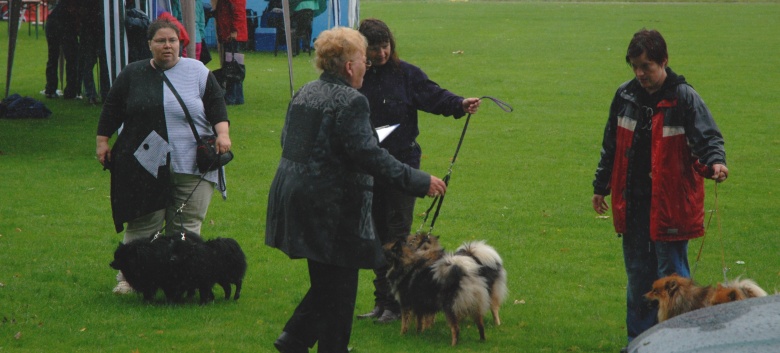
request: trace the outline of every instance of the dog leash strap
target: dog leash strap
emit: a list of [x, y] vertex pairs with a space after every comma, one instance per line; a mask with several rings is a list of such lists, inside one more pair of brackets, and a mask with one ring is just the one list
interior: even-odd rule
[[699, 250], [691, 274], [692, 280], [695, 276], [695, 274], [702, 255], [705, 241], [712, 221], [713, 215], [716, 215], [716, 221], [718, 228], [718, 233], [721, 245], [721, 255], [722, 271], [724, 278], [724, 283], [728, 282], [727, 274], [728, 270], [725, 260], [725, 248], [723, 244], [721, 222], [718, 206], [718, 197], [717, 188], [719, 183], [715, 181], [714, 192], [714, 209], [709, 211], [710, 214], [707, 221]]
[[[470, 120], [472, 114], [470, 112], [467, 116], [457, 147], [447, 172], [443, 180], [446, 186], [449, 186], [449, 182], [451, 178], [452, 171], [458, 155], [463, 143]], [[434, 198], [434, 199], [431, 205], [427, 210], [423, 221], [418, 232], [419, 234], [426, 223], [431, 210], [436, 206], [436, 210], [432, 219], [428, 234], [431, 234], [434, 228], [435, 222], [438, 217], [444, 199], [444, 195], [442, 195]], [[492, 101], [503, 110], [508, 113], [513, 111], [513, 108], [507, 103], [494, 97], [488, 96], [481, 96], [479, 100], [487, 99]]]
[[716, 219], [718, 230], [718, 236], [720, 240], [721, 250], [722, 271], [724, 278], [724, 283], [728, 283], [728, 276], [727, 278], [728, 267], [726, 266], [725, 253], [725, 247], [723, 243], [722, 229], [721, 224], [721, 219], [718, 206], [718, 193], [717, 191], [719, 182], [716, 181], [714, 188], [714, 200]]

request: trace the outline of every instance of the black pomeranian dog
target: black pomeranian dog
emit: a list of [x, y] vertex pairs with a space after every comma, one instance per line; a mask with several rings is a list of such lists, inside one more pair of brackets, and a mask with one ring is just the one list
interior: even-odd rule
[[197, 289], [200, 295], [200, 303], [204, 304], [215, 299], [211, 288], [218, 282], [225, 292], [225, 298], [230, 299], [232, 283], [236, 285], [234, 300], [239, 298], [244, 275], [247, 267], [245, 256], [239, 245], [233, 238], [218, 238], [205, 241], [196, 233], [186, 232], [168, 236], [154, 235], [125, 244], [120, 243], [114, 254], [114, 261], [109, 265], [115, 269], [120, 270], [132, 288], [143, 294], [145, 300], [152, 301], [158, 289], [162, 289], [168, 302], [179, 302], [185, 293], [191, 298]]
[[171, 249], [174, 243], [203, 243], [201, 237], [194, 233], [186, 233], [178, 236], [163, 236], [155, 233], [147, 238], [137, 239], [125, 244], [120, 242], [114, 254], [114, 259], [109, 266], [122, 272], [125, 279], [133, 289], [141, 293], [146, 301], [152, 301], [158, 289], [162, 289], [168, 300], [173, 301], [179, 299], [185, 289], [182, 276], [175, 271], [170, 265]]
[[225, 299], [229, 299], [232, 291], [231, 284], [236, 286], [233, 300], [239, 299], [242, 285], [247, 266], [245, 255], [237, 242], [230, 238], [217, 238], [202, 242], [173, 242], [170, 259], [173, 270], [183, 276], [183, 282], [186, 289], [191, 290], [198, 289], [200, 298], [200, 303], [204, 304], [215, 299], [212, 288], [215, 284], [220, 284], [225, 293]]

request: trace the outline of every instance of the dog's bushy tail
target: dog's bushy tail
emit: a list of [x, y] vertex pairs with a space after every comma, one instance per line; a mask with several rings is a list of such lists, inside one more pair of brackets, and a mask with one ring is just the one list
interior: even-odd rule
[[461, 255], [467, 255], [472, 257], [481, 265], [489, 267], [497, 270], [503, 268], [503, 261], [495, 249], [487, 244], [484, 240], [477, 241], [465, 242], [458, 248], [457, 248], [455, 253]]
[[498, 319], [498, 308], [504, 301], [508, 293], [507, 280], [507, 274], [503, 264], [503, 260], [495, 249], [483, 240], [477, 241], [465, 242], [456, 250], [455, 254], [468, 256], [472, 257], [480, 266], [480, 275], [485, 278], [488, 285], [491, 298], [491, 308], [494, 314], [494, 320], [496, 324], [500, 324], [500, 319]]
[[459, 318], [471, 316], [480, 316], [488, 311], [490, 304], [490, 297], [488, 293], [488, 287], [483, 277], [479, 275], [480, 266], [472, 257], [452, 254], [445, 254], [440, 260], [436, 261], [432, 267], [434, 280], [441, 286], [442, 307], [445, 311], [449, 310]]
[[764, 297], [769, 294], [764, 290], [754, 281], [750, 279], [742, 279], [738, 278], [729, 282], [724, 286], [741, 290], [747, 298], [760, 297]]

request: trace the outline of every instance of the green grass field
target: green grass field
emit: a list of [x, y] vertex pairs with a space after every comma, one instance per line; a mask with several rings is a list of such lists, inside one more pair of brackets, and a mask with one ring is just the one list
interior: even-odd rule
[[[442, 86], [464, 96], [494, 96], [510, 103], [515, 111], [508, 114], [486, 100], [473, 118], [453, 172], [446, 200], [434, 231], [451, 250], [465, 240], [486, 239], [503, 255], [509, 275], [509, 296], [501, 311], [502, 326], [486, 325], [487, 342], [479, 342], [476, 328], [469, 320], [462, 329], [460, 346], [449, 348], [449, 331], [441, 315], [432, 331], [401, 336], [399, 323], [382, 326], [355, 320], [351, 344], [355, 352], [616, 352], [625, 345], [625, 280], [620, 243], [608, 219], [599, 219], [591, 208], [592, 183], [609, 104], [617, 86], [633, 76], [624, 61], [625, 49], [633, 33], [643, 27], [660, 29], [669, 44], [670, 66], [688, 79], [708, 104], [725, 137], [730, 178], [717, 188], [720, 222], [712, 221], [694, 278], [708, 285], [722, 280], [722, 263], [730, 268], [729, 277], [751, 277], [770, 293], [780, 289], [778, 178], [780, 174], [780, 84], [780, 35], [780, 4], [755, 2], [667, 3], [636, 3], [387, 1], [364, 0], [360, 16], [385, 19], [396, 36], [400, 57], [417, 65]], [[273, 352], [272, 343], [309, 285], [304, 262], [288, 260], [281, 252], [263, 246], [267, 192], [280, 155], [279, 136], [289, 95], [286, 58], [268, 53], [248, 53], [245, 88], [246, 105], [229, 107], [235, 161], [228, 166], [228, 201], [214, 197], [203, 230], [204, 237], [233, 237], [240, 242], [250, 262], [239, 302], [218, 300], [208, 306], [147, 304], [138, 297], [112, 295], [115, 272], [108, 265], [121, 236], [114, 233], [110, 214], [109, 177], [95, 160], [95, 132], [100, 109], [78, 101], [44, 100], [54, 114], [47, 120], [0, 120], [0, 352]], [[20, 31], [11, 92], [43, 99], [46, 40], [28, 35], [25, 24]], [[423, 170], [444, 176], [464, 122], [422, 114]], [[356, 315], [372, 308], [372, 271], [361, 272]], [[317, 77], [309, 56], [294, 57], [296, 88]], [[6, 68], [7, 25], [0, 30], [0, 67]], [[714, 183], [707, 182], [707, 208], [715, 207]], [[691, 241], [690, 252], [692, 266], [702, 240]], [[430, 204], [428, 199], [417, 203], [420, 212]]]

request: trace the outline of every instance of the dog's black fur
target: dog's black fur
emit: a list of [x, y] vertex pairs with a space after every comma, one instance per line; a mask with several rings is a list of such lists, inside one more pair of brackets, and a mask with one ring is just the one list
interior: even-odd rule
[[156, 234], [152, 235], [147, 238], [137, 239], [126, 244], [120, 243], [114, 253], [114, 260], [109, 264], [112, 268], [120, 270], [131, 287], [142, 294], [145, 300], [152, 301], [158, 289], [162, 289], [168, 299], [173, 301], [180, 297], [183, 290], [183, 279], [170, 264], [171, 247], [177, 242], [186, 243], [202, 243], [200, 236], [194, 233], [189, 233], [184, 236], [163, 236]]
[[490, 309], [493, 313], [495, 325], [499, 325], [498, 309], [506, 295], [506, 273], [500, 257], [497, 252], [483, 241], [465, 243], [454, 253], [445, 253], [443, 248], [439, 245], [437, 237], [426, 235], [415, 235], [385, 246], [385, 256], [389, 265], [387, 276], [392, 292], [401, 305], [401, 332], [405, 334], [412, 319], [416, 317], [418, 333], [430, 327], [438, 311], [443, 311], [452, 332], [452, 346], [457, 344], [460, 330], [459, 323], [465, 316], [473, 318], [478, 327], [481, 340], [485, 340], [483, 316]]
[[234, 239], [220, 238], [204, 241], [197, 233], [187, 232], [168, 236], [153, 235], [148, 238], [139, 239], [126, 244], [120, 243], [115, 252], [114, 259], [110, 266], [115, 269], [120, 270], [132, 288], [141, 293], [144, 299], [149, 301], [153, 300], [157, 290], [162, 289], [168, 301], [179, 302], [186, 291], [189, 297], [194, 296], [195, 290], [199, 291], [201, 304], [214, 300], [212, 286], [218, 282], [224, 289], [226, 299], [230, 298], [232, 284], [236, 285], [234, 300], [239, 298], [243, 279], [247, 266], [245, 256], [239, 245]]
[[233, 299], [237, 300], [240, 296], [241, 288], [247, 266], [245, 255], [236, 241], [230, 238], [216, 238], [202, 243], [188, 242], [182, 242], [174, 243], [172, 248], [171, 261], [177, 271], [183, 275], [185, 284], [188, 289], [198, 289], [201, 303], [206, 303], [214, 299], [212, 288], [218, 282], [225, 292], [225, 299], [229, 299], [232, 291], [231, 284], [235, 284], [236, 288]]
[[437, 312], [441, 310], [441, 306], [436, 294], [440, 291], [439, 284], [434, 281], [431, 266], [434, 260], [415, 252], [405, 241], [399, 240], [390, 247], [385, 249], [385, 256], [390, 265], [386, 275], [391, 287], [392, 292], [399, 303], [402, 311], [402, 323], [401, 332], [405, 333], [412, 318], [416, 317], [417, 323], [416, 328], [418, 333], [429, 327], [433, 318]]

